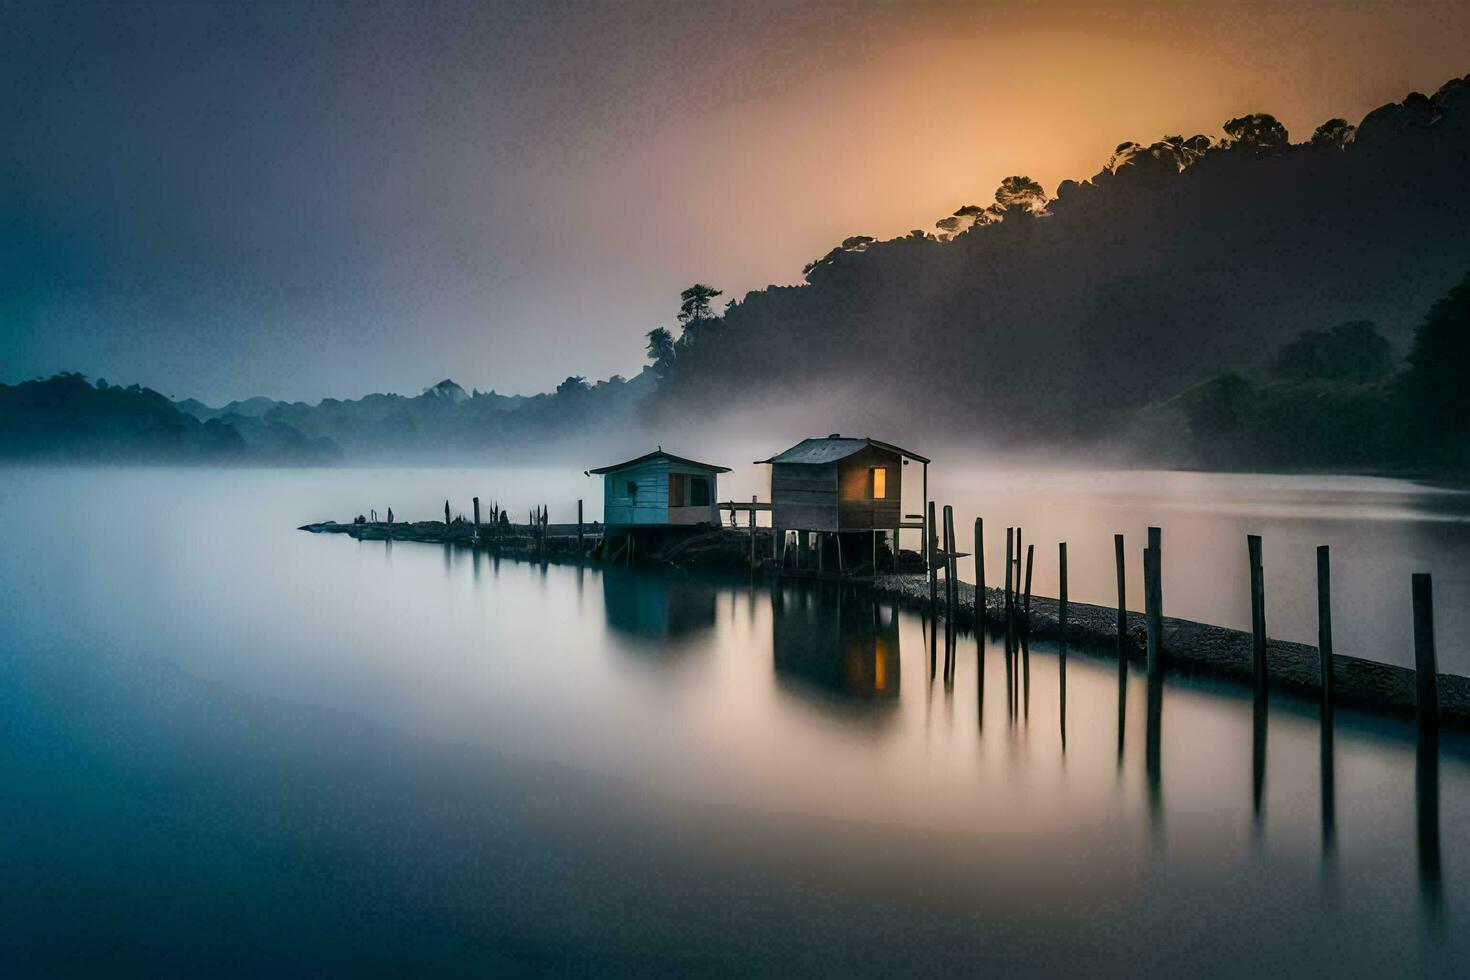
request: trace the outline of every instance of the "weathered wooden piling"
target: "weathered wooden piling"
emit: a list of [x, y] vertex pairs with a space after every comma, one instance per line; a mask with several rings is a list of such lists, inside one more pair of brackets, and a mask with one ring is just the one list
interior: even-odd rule
[[1030, 616], [1032, 575], [1034, 560], [1034, 544], [1027, 545], [1025, 578], [1024, 583], [1024, 595], [1022, 617], [1024, 621], [1024, 629], [1029, 638], [1030, 628]]
[[1016, 552], [1015, 556], [1016, 568], [1015, 582], [1016, 586], [1016, 591], [1019, 593], [1022, 579], [1022, 562], [1024, 554], [1022, 535], [1022, 527], [1016, 526]]
[[1068, 571], [1066, 542], [1059, 542], [1059, 602], [1058, 606], [1060, 717], [1060, 728], [1063, 749], [1066, 743], [1067, 641]]
[[1030, 605], [1032, 577], [1034, 562], [1034, 544], [1027, 544], [1026, 565], [1022, 619], [1021, 643], [1023, 702], [1023, 715], [1029, 718], [1029, 640], [1031, 632]]
[[1412, 594], [1417, 711], [1420, 733], [1438, 733], [1438, 698], [1437, 659], [1434, 633], [1432, 585], [1431, 575], [1425, 573], [1414, 573], [1412, 577]]
[[449, 501], [446, 499], [444, 506], [444, 522], [447, 528], [451, 522], [450, 515], [450, 508]]
[[1330, 559], [1329, 546], [1323, 545], [1316, 548], [1318, 605], [1318, 642], [1321, 684], [1321, 724], [1329, 728], [1333, 725], [1334, 699], [1334, 679], [1331, 610]]
[[1145, 601], [1147, 636], [1147, 654], [1148, 670], [1152, 673], [1159, 673], [1163, 664], [1162, 629], [1162, 564], [1161, 531], [1159, 527], [1149, 526], [1147, 536], [1148, 545], [1145, 554]]
[[937, 603], [937, 567], [934, 554], [938, 547], [937, 540], [936, 505], [934, 501], [929, 501], [927, 506], [926, 549], [926, 560], [929, 579], [929, 601], [932, 609]]
[[986, 609], [986, 591], [983, 544], [983, 520], [978, 516], [974, 523], [974, 556], [976, 576], [976, 607], [977, 633], [983, 638], [983, 633]]
[[1259, 535], [1247, 535], [1250, 581], [1253, 669], [1254, 683], [1258, 696], [1265, 697], [1267, 681], [1266, 635], [1261, 540]]
[[481, 523], [480, 506], [480, 501], [477, 496], [472, 498], [474, 527], [473, 528], [473, 538], [478, 541]]
[[752, 506], [749, 514], [750, 554], [750, 565], [752, 572], [755, 570], [757, 562], [756, 555], [756, 510], [754, 505], [757, 503], [757, 495], [752, 495], [751, 502]]
[[579, 498], [577, 502], [577, 530], [578, 552], [579, 558], [585, 557], [585, 539], [583, 499]]
[[1117, 532], [1114, 536], [1117, 596], [1117, 638], [1118, 686], [1117, 761], [1121, 767], [1124, 746], [1126, 715], [1128, 635], [1127, 626], [1125, 560], [1125, 540], [1123, 534]]
[[956, 555], [957, 547], [953, 519], [953, 509], [951, 505], [945, 505], [943, 511], [943, 528], [944, 538], [947, 621], [953, 623], [955, 606], [957, 599], [956, 571], [957, 561]]
[[1013, 635], [1013, 568], [1014, 528], [1008, 527], [1006, 531], [1006, 555], [1004, 589], [1004, 619], [1005, 633], [1008, 655], [1011, 647]]
[[1125, 545], [1124, 534], [1114, 534], [1117, 601], [1117, 654], [1121, 672], [1125, 669], [1122, 665], [1126, 664], [1127, 654], [1127, 640], [1128, 632], [1127, 625], [1125, 559]]

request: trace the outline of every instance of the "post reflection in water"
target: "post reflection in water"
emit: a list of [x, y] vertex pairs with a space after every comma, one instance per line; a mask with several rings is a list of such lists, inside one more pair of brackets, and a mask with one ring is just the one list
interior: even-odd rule
[[1004, 640], [1004, 661], [1008, 723], [1014, 724], [1015, 716], [1015, 689], [1013, 652], [1011, 630], [1007, 628]]
[[1117, 734], [1116, 767], [1121, 772], [1123, 763], [1125, 740], [1125, 732], [1127, 693], [1127, 659], [1120, 655], [1118, 659], [1117, 682]]
[[1418, 863], [1421, 903], [1426, 924], [1437, 932], [1443, 924], [1443, 881], [1441, 872], [1439, 794], [1439, 736], [1436, 728], [1421, 725], [1416, 746], [1416, 792]]
[[1161, 775], [1161, 739], [1163, 683], [1160, 671], [1152, 670], [1148, 672], [1147, 691], [1147, 717], [1145, 751], [1145, 761], [1150, 821], [1156, 844], [1160, 839], [1162, 808]]
[[777, 679], [798, 689], [838, 696], [845, 700], [896, 706], [900, 688], [900, 649], [898, 617], [894, 609], [880, 605], [854, 587], [835, 583], [783, 580], [772, 587], [773, 658]]
[[1263, 829], [1263, 808], [1266, 761], [1267, 727], [1267, 704], [1264, 691], [1258, 686], [1253, 696], [1252, 725], [1252, 808], [1254, 833], [1259, 836]]
[[1022, 694], [1021, 711], [1023, 719], [1029, 719], [1030, 689], [1029, 622], [1023, 628], [1020, 639], [1021, 651]]
[[976, 643], [977, 681], [977, 731], [983, 734], [985, 677], [986, 667], [986, 658], [985, 654], [986, 640], [984, 621], [982, 615], [977, 622], [975, 631]]
[[937, 672], [937, 622], [932, 615], [921, 618], [921, 627], [925, 630], [929, 649], [929, 678], [931, 682], [935, 679]]
[[1322, 876], [1324, 896], [1328, 901], [1335, 901], [1337, 894], [1336, 786], [1335, 779], [1335, 734], [1331, 715], [1324, 712], [1319, 728], [1320, 734], [1320, 773]]
[[955, 678], [957, 654], [957, 637], [951, 621], [946, 620], [945, 639], [944, 685], [946, 692], [953, 692]]

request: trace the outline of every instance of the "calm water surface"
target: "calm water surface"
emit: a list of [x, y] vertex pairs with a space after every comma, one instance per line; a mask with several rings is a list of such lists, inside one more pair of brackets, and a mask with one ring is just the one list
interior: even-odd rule
[[[327, 471], [12, 470], [0, 472], [0, 875], [0, 973], [28, 974], [481, 973], [491, 970], [1062, 973], [1454, 973], [1470, 950], [1464, 927], [1470, 903], [1470, 749], [1448, 737], [1437, 757], [1417, 750], [1411, 725], [1344, 713], [1324, 743], [1313, 705], [1277, 696], [1261, 718], [1236, 688], [1170, 678], [1151, 712], [1146, 682], [1104, 659], [1068, 658], [1064, 717], [1056, 649], [1038, 646], [1009, 666], [1002, 648], [960, 635], [951, 654], [920, 618], [871, 603], [860, 592], [516, 563], [430, 545], [370, 543], [296, 533], [297, 523], [379, 507], [418, 517], [477, 492], [514, 508], [596, 494], [555, 474], [425, 470]], [[1232, 486], [1230, 478], [1197, 479], [1163, 518], [1168, 557], [1262, 519], [1268, 539], [1311, 541], [1324, 529], [1414, 546], [1381, 559], [1457, 569], [1465, 560], [1452, 497], [1395, 484], [1370, 491]], [[1109, 600], [1112, 531], [1126, 491], [1098, 487], [1099, 518], [1088, 518], [1084, 488], [1059, 478], [1025, 513], [990, 520], [1053, 528], [1072, 542], [1106, 527], [1100, 600]], [[1187, 570], [1182, 557], [1166, 569], [1166, 602], [1188, 603], [1192, 577], [1229, 579], [1234, 568]], [[1450, 572], [1436, 579], [1441, 615], [1463, 616]]]

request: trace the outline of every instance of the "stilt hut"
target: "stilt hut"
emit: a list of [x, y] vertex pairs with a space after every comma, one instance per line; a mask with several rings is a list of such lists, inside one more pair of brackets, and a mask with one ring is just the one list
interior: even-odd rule
[[719, 524], [717, 474], [730, 472], [728, 468], [700, 462], [665, 452], [659, 447], [656, 451], [628, 461], [585, 471], [590, 475], [601, 475], [604, 479], [604, 522], [609, 529], [625, 529], [633, 527], [662, 527]]
[[872, 536], [875, 556], [878, 533], [887, 531], [896, 558], [899, 532], [902, 527], [924, 527], [905, 522], [902, 507], [902, 468], [911, 460], [924, 465], [922, 484], [924, 503], [927, 507], [927, 458], [885, 442], [866, 437], [856, 438], [833, 434], [823, 438], [809, 438], [781, 453], [756, 463], [771, 464], [772, 523], [779, 539], [786, 531], [815, 532], [819, 535], [865, 531]]

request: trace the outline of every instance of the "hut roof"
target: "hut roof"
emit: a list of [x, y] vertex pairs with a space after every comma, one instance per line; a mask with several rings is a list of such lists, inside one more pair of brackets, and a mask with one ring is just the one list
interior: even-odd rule
[[685, 465], [718, 473], [730, 472], [729, 468], [701, 462], [662, 451], [661, 448], [637, 458], [620, 463], [586, 471], [590, 475], [599, 475], [620, 470], [652, 460], [661, 458]]
[[894, 452], [922, 463], [929, 463], [929, 459], [892, 444], [865, 437], [843, 437], [835, 434], [825, 438], [808, 438], [782, 453], [765, 460], [756, 460], [756, 464], [767, 463], [821, 465], [845, 458], [870, 446]]

